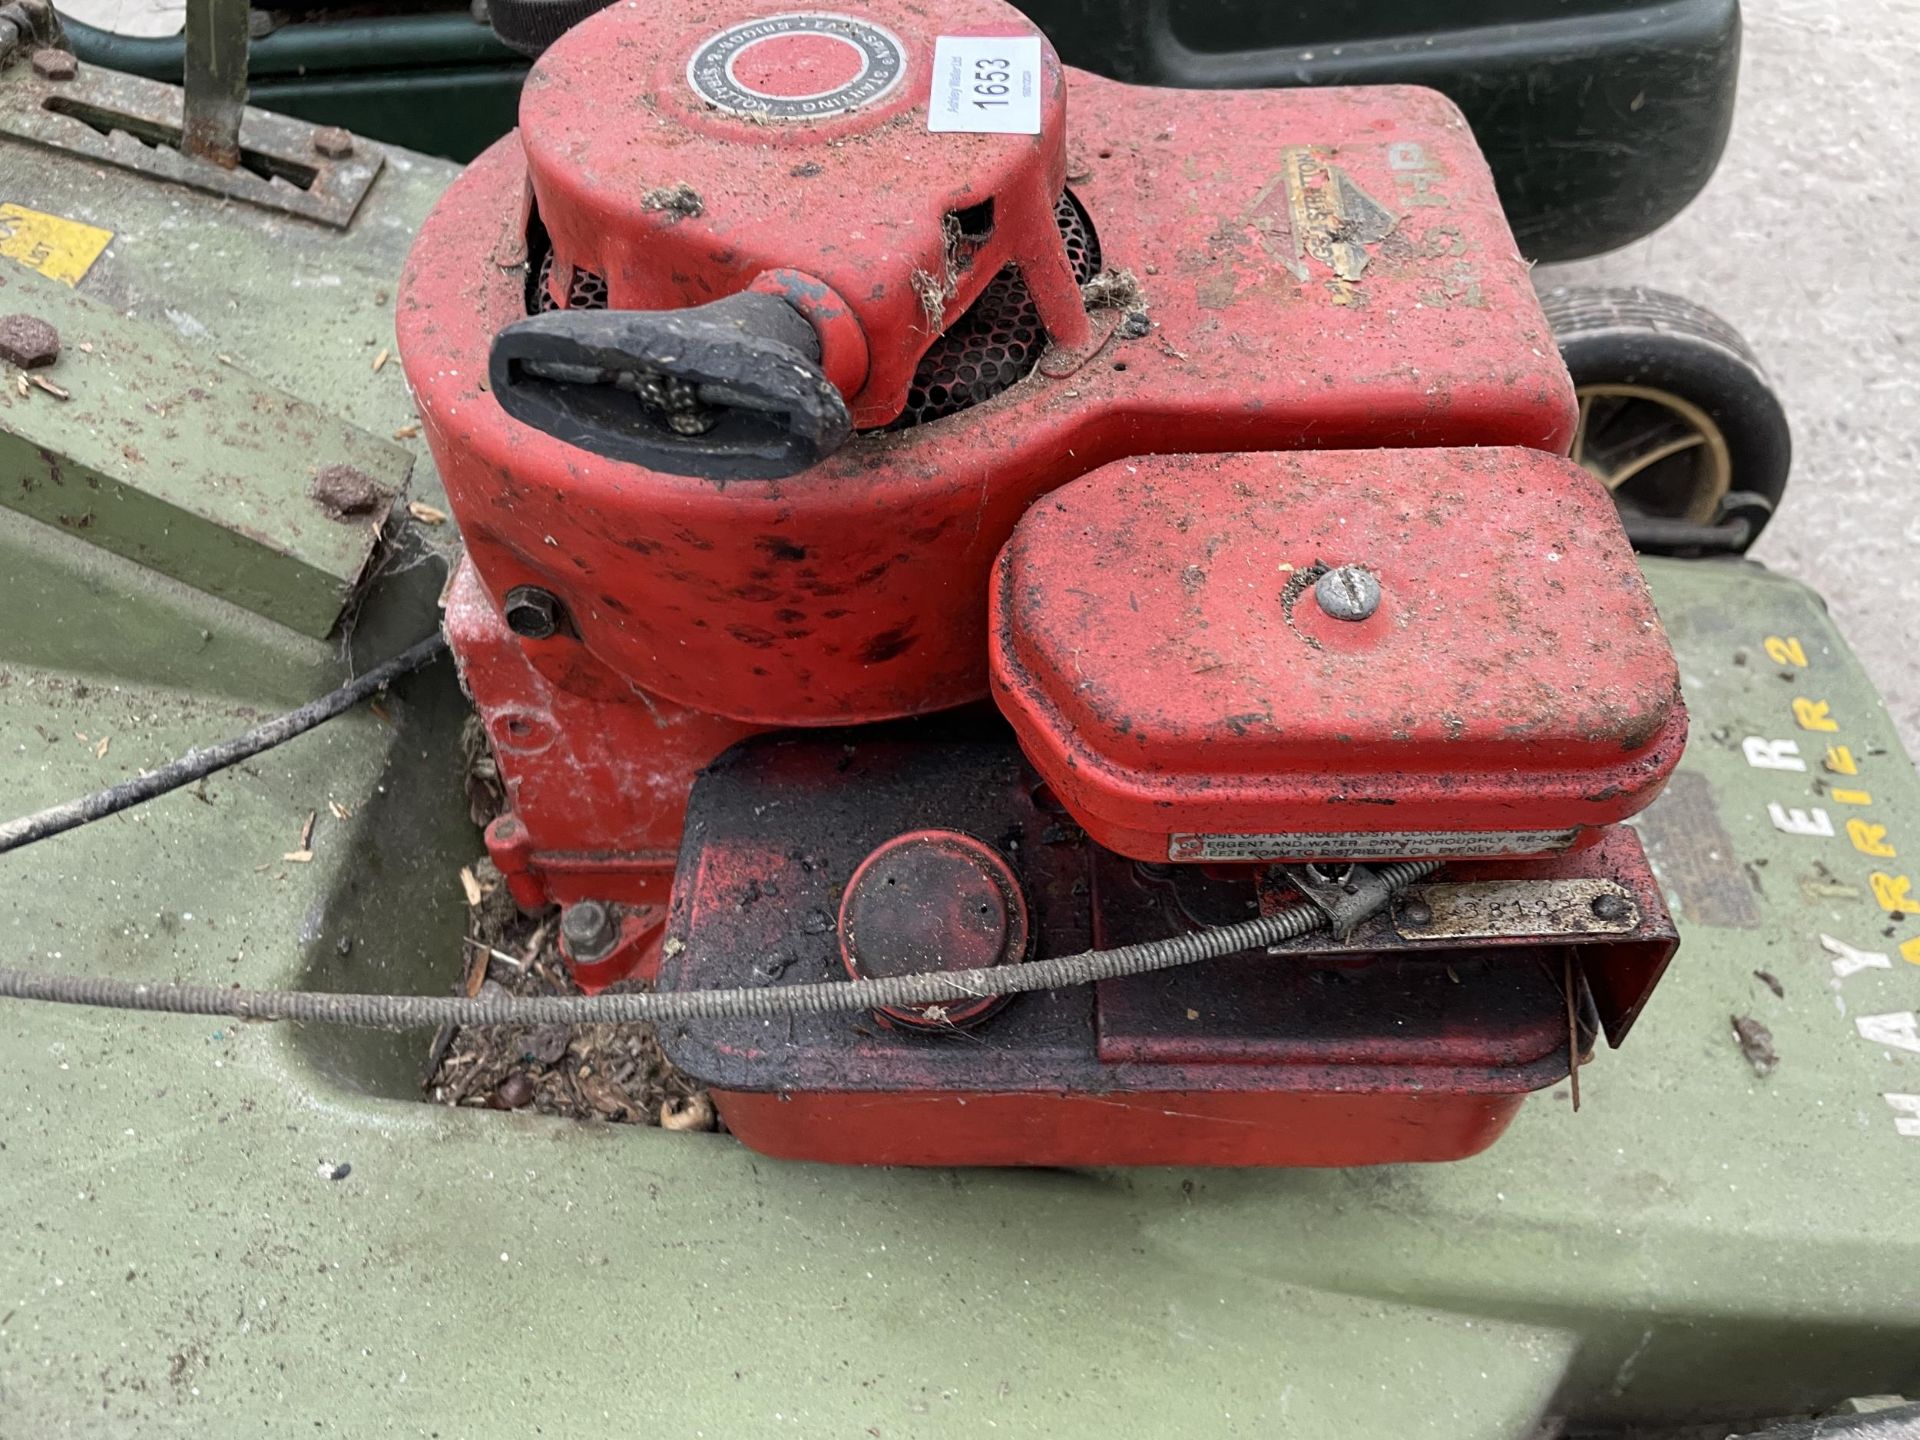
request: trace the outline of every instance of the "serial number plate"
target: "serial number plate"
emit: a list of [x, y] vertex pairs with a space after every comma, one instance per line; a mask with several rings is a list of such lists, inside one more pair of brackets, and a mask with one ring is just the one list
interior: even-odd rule
[[940, 36], [936, 40], [932, 82], [928, 106], [928, 129], [935, 132], [995, 133], [1038, 135], [1041, 129], [1040, 89], [1042, 60], [1041, 40], [1038, 36], [1008, 37]]
[[1170, 837], [1168, 855], [1174, 861], [1249, 861], [1335, 859], [1388, 859], [1440, 857], [1486, 857], [1533, 854], [1565, 850], [1577, 839], [1577, 828], [1537, 831], [1331, 833], [1327, 834], [1177, 834]]

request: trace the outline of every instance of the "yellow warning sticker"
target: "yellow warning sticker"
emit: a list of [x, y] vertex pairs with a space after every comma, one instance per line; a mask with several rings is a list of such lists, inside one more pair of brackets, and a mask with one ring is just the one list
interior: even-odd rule
[[76, 286], [114, 238], [112, 231], [12, 204], [0, 204], [0, 254], [70, 286]]

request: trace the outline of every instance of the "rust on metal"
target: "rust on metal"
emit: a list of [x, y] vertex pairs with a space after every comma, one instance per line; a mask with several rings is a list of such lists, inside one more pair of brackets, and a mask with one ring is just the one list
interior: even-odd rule
[[72, 52], [52, 47], [44, 47], [33, 52], [31, 59], [31, 66], [33, 73], [43, 79], [53, 81], [64, 81], [73, 79], [78, 72], [78, 59]]
[[1409, 938], [1478, 938], [1631, 933], [1639, 924], [1639, 915], [1627, 890], [1608, 878], [1548, 880], [1504, 879], [1496, 882], [1411, 886], [1395, 904], [1395, 928]]
[[239, 134], [246, 101], [249, 39], [248, 0], [187, 0], [181, 151], [229, 171], [238, 167], [242, 159]]
[[239, 118], [237, 162], [229, 168], [195, 153], [188, 132], [181, 88], [133, 75], [88, 66], [66, 81], [23, 72], [0, 114], [0, 133], [60, 151], [340, 228], [347, 228], [385, 162], [384, 150], [361, 142], [347, 159], [326, 159], [312, 145], [317, 126], [291, 117], [245, 107]]
[[348, 158], [355, 152], [355, 139], [351, 133], [341, 127], [325, 126], [314, 131], [311, 141], [312, 149], [323, 157], [336, 160]]

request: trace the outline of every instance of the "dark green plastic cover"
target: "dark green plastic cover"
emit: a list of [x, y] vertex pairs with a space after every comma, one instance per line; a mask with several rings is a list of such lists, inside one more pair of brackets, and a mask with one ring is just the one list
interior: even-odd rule
[[[1523, 252], [1540, 261], [1566, 260], [1618, 247], [1654, 230], [1690, 202], [1716, 167], [1731, 123], [1738, 67], [1739, 0], [1155, 0], [1023, 0], [1070, 64], [1136, 83], [1203, 88], [1419, 82], [1445, 92], [1464, 109], [1489, 160]], [[512, 125], [524, 63], [464, 9], [291, 24], [253, 43], [253, 103], [449, 158], [467, 160]], [[171, 81], [182, 74], [181, 40], [130, 40], [72, 23], [75, 46], [84, 60]]]

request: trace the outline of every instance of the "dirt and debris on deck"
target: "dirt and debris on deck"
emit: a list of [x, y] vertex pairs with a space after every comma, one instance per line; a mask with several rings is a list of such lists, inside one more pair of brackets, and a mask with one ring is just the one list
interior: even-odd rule
[[640, 203], [642, 210], [665, 214], [670, 221], [700, 217], [704, 212], [704, 202], [692, 186], [682, 181], [648, 190], [642, 194]]
[[315, 472], [310, 487], [310, 494], [323, 511], [332, 519], [346, 521], [368, 516], [390, 503], [394, 497], [363, 470], [348, 464], [338, 463], [324, 466]]
[[1730, 1016], [1733, 1037], [1741, 1053], [1759, 1077], [1765, 1078], [1777, 1067], [1779, 1060], [1770, 1029], [1752, 1016]]
[[[446, 1027], [435, 1037], [422, 1082], [427, 1098], [441, 1104], [539, 1113], [684, 1130], [714, 1130], [712, 1102], [697, 1083], [674, 1068], [659, 1047], [650, 1024], [625, 1024]], [[458, 987], [461, 994], [564, 995], [580, 993], [560, 955], [557, 909], [530, 916], [521, 913], [492, 862], [481, 857], [458, 873], [469, 903], [466, 947]], [[483, 825], [502, 809], [504, 796], [496, 765], [477, 723], [470, 722], [465, 736], [468, 803], [475, 822]], [[611, 989], [645, 989], [630, 981]]]

